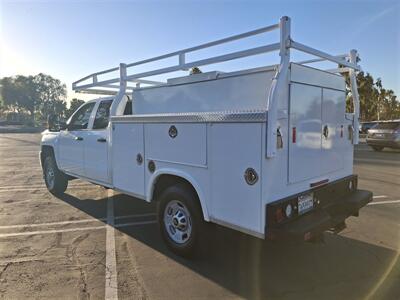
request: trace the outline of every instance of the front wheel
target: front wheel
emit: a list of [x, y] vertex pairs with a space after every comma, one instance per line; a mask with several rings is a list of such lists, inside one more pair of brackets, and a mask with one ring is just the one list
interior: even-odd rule
[[55, 160], [53, 156], [47, 156], [44, 161], [44, 168], [43, 166], [44, 177], [47, 189], [53, 194], [55, 195], [62, 194], [66, 189], [68, 184], [68, 180], [65, 174], [60, 171], [57, 166]]
[[203, 230], [204, 222], [202, 213], [197, 196], [193, 190], [182, 184], [177, 184], [166, 189], [161, 195], [159, 199], [158, 212], [158, 218], [161, 234], [168, 248], [178, 255], [183, 256], [192, 256], [200, 245], [200, 235]]

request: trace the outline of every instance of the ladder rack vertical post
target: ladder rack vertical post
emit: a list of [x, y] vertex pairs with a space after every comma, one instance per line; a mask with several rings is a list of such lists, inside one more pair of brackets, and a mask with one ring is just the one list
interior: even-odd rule
[[119, 68], [120, 74], [119, 90], [113, 101], [110, 111], [110, 116], [115, 116], [124, 114], [123, 113], [123, 109], [127, 100], [127, 97], [125, 97], [127, 84], [127, 79], [126, 81], [127, 73], [127, 68], [126, 64], [122, 63], [121, 63]]
[[[179, 65], [181, 68], [184, 64], [185, 66], [186, 61], [185, 57], [185, 53], [184, 52], [180, 52], [182, 53], [179, 53]], [[182, 70], [186, 70], [184, 69], [182, 68]]]
[[[358, 144], [359, 142], [359, 124], [360, 104], [358, 90], [356, 76], [356, 70], [351, 68], [350, 68], [349, 72], [350, 78], [350, 85], [353, 101], [353, 108], [354, 112], [353, 127], [354, 132], [353, 133], [353, 144]], [[353, 49], [353, 50], [350, 51], [350, 62], [354, 64], [355, 66], [357, 63], [357, 51]]]
[[266, 148], [266, 158], [273, 158], [276, 154], [277, 125], [278, 105], [278, 101], [284, 97], [288, 97], [289, 81], [290, 48], [290, 17], [285, 16], [280, 19], [279, 28], [280, 26], [280, 52], [281, 62], [273, 80], [268, 98], [268, 105], [267, 103], [268, 111], [267, 125]]

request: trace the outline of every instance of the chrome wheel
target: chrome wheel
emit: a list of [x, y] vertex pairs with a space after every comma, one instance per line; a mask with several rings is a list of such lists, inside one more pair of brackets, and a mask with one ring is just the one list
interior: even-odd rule
[[190, 213], [186, 206], [181, 202], [177, 200], [171, 200], [166, 206], [164, 212], [164, 217], [163, 219], [165, 228], [167, 232], [169, 237], [176, 243], [181, 245], [186, 243], [190, 239], [192, 232], [192, 222]]
[[46, 170], [45, 175], [47, 184], [49, 189], [53, 189], [54, 188], [55, 180], [55, 172], [52, 163], [47, 163], [46, 168]]

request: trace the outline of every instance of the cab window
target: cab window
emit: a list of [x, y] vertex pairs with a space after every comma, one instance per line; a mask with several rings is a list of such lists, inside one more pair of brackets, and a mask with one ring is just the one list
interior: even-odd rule
[[131, 115], [132, 113], [132, 101], [130, 100], [129, 99], [126, 103], [126, 105], [124, 111], [124, 115]]
[[100, 103], [98, 108], [96, 114], [93, 126], [93, 129], [103, 129], [107, 127], [109, 122], [110, 110], [110, 108], [112, 104], [112, 100], [106, 100], [108, 101], [103, 101]]
[[88, 128], [90, 117], [91, 114], [95, 105], [94, 101], [85, 105], [80, 108], [72, 117], [68, 125], [68, 129], [71, 130], [83, 130]]

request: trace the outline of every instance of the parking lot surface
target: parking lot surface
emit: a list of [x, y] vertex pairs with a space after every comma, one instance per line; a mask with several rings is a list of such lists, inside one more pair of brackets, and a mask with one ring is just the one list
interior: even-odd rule
[[65, 195], [56, 197], [47, 192], [43, 182], [38, 158], [40, 134], [0, 134], [0, 299], [102, 299], [106, 298], [131, 299], [238, 299], [400, 299], [400, 152], [393, 150], [374, 152], [364, 144], [357, 146], [355, 152], [355, 171], [359, 176], [359, 187], [373, 191], [375, 200], [362, 210], [358, 218], [353, 217], [348, 220], [346, 229], [338, 235], [325, 233], [325, 243], [311, 244], [279, 244], [260, 240], [217, 226], [213, 237], [203, 255], [193, 260], [187, 260], [171, 254], [164, 245], [158, 232], [154, 205], [78, 180], [71, 181]]

